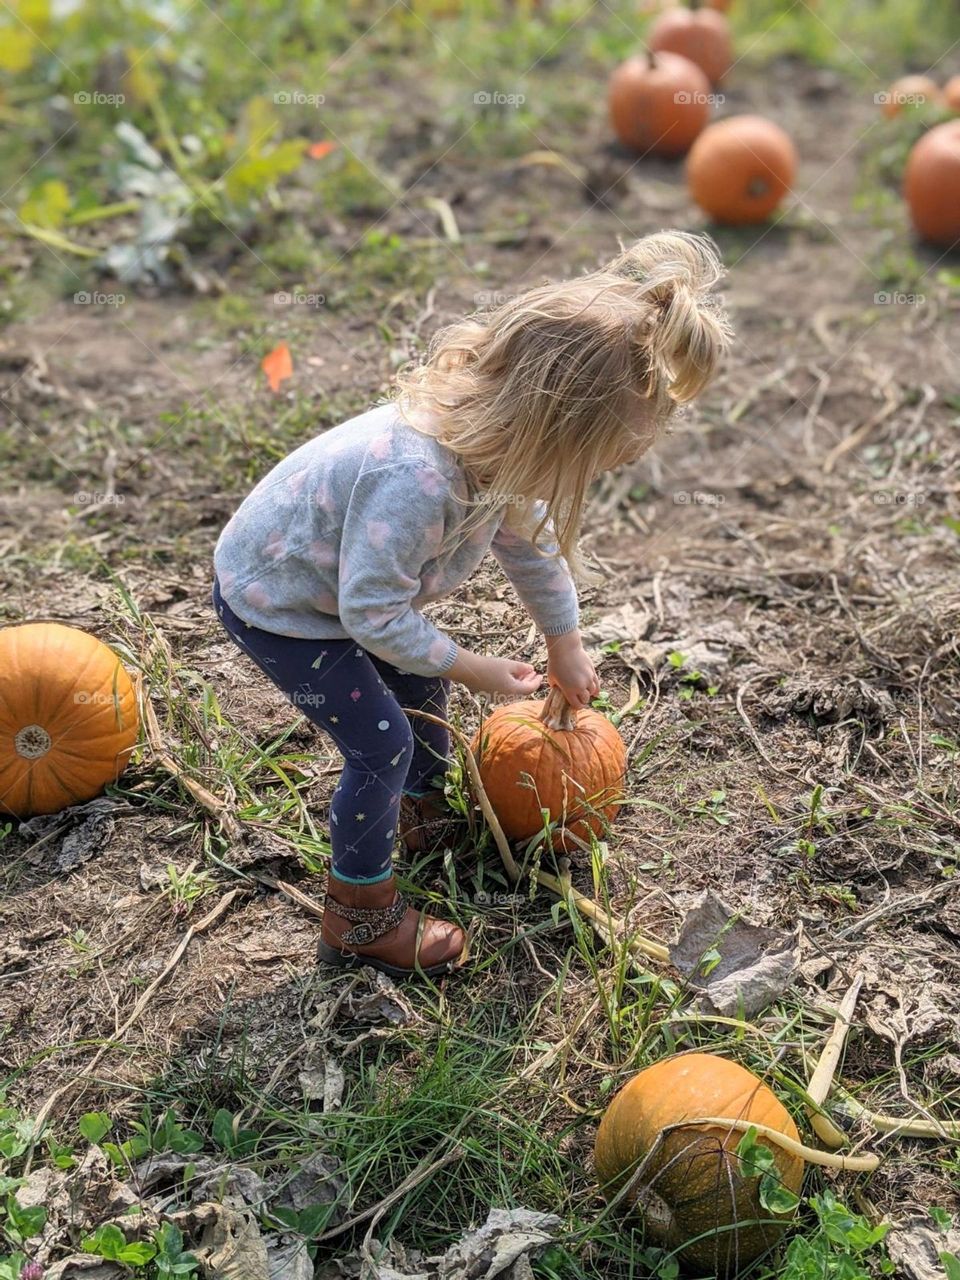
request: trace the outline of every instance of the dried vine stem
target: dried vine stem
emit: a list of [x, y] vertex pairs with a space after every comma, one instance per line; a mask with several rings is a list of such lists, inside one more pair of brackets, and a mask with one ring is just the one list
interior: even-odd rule
[[[405, 714], [413, 714], [446, 728], [456, 739], [463, 748], [469, 774], [485, 817], [493, 835], [509, 879], [514, 883], [520, 882], [521, 872], [484, 788], [474, 754], [465, 736], [445, 719], [415, 708], [403, 708]], [[566, 894], [559, 878], [537, 868], [533, 876], [539, 883], [562, 899], [572, 901], [578, 910], [587, 917], [602, 940], [609, 945], [618, 935], [622, 936], [625, 928], [623, 921], [602, 909], [595, 901], [571, 887]], [[638, 933], [624, 939], [624, 944], [632, 955], [641, 954], [663, 963], [670, 963], [669, 949], [663, 944]]]
[[723, 1127], [745, 1133], [752, 1129], [759, 1135], [766, 1137], [772, 1143], [810, 1163], [849, 1172], [871, 1172], [879, 1168], [880, 1158], [873, 1154], [861, 1156], [847, 1156], [832, 1152], [825, 1152], [807, 1146], [791, 1138], [774, 1128], [745, 1120], [726, 1117], [697, 1117], [667, 1127], [671, 1130], [691, 1127], [708, 1126]]
[[846, 993], [840, 1005], [834, 1026], [824, 1046], [819, 1060], [810, 1077], [807, 1093], [812, 1105], [807, 1106], [807, 1114], [814, 1131], [827, 1146], [838, 1148], [846, 1144], [847, 1136], [835, 1126], [822, 1109], [831, 1087], [862, 983], [863, 975], [859, 974]]

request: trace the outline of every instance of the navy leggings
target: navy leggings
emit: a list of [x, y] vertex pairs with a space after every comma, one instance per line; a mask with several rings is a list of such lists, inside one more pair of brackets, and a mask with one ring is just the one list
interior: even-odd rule
[[346, 760], [330, 806], [330, 832], [335, 876], [356, 883], [378, 882], [391, 874], [401, 794], [419, 796], [436, 793], [434, 782], [442, 779], [448, 763], [449, 737], [447, 730], [419, 717], [406, 717], [401, 707], [420, 709], [445, 718], [449, 680], [404, 674], [347, 639], [312, 640], [286, 637], [247, 625], [222, 598], [216, 578], [211, 595], [217, 614], [230, 637], [287, 696], [293, 705], [332, 738]]

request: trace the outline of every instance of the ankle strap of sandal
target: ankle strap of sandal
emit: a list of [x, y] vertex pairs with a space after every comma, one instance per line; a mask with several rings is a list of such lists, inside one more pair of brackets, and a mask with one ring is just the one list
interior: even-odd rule
[[398, 926], [406, 914], [407, 904], [402, 894], [398, 891], [393, 903], [389, 907], [379, 908], [355, 907], [339, 903], [327, 893], [325, 900], [325, 909], [342, 918], [354, 923], [355, 927], [344, 933], [341, 938], [342, 943], [349, 946], [363, 946], [369, 944]]

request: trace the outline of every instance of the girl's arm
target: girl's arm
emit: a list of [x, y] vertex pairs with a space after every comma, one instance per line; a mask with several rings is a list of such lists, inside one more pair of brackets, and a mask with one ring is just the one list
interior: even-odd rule
[[342, 535], [338, 590], [339, 617], [344, 627], [360, 646], [405, 672], [426, 676], [446, 674], [457, 660], [457, 643], [413, 608], [413, 601], [420, 592], [422, 567], [436, 552], [444, 529], [445, 478], [430, 465], [412, 460], [394, 463], [362, 473], [355, 483], [346, 512]]
[[[576, 631], [579, 613], [576, 589], [565, 560], [559, 555], [551, 526], [547, 525], [540, 535], [540, 550], [503, 523], [492, 540], [490, 549], [515, 589], [526, 609], [543, 635], [548, 638]], [[534, 523], [542, 517], [543, 503], [536, 503]]]

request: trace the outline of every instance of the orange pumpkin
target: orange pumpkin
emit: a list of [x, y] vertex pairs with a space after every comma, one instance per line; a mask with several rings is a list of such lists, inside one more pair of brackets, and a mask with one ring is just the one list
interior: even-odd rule
[[896, 80], [886, 93], [880, 95], [881, 109], [884, 116], [892, 118], [900, 114], [906, 109], [910, 109], [930, 103], [938, 104], [943, 102], [943, 94], [934, 80], [924, 75], [909, 75]]
[[69, 805], [89, 800], [123, 771], [138, 739], [139, 721], [135, 696], [128, 674], [113, 651], [93, 636], [72, 627], [53, 623], [35, 623], [8, 627], [0, 632], [0, 809], [22, 818], [59, 811]]
[[508, 839], [527, 840], [543, 830], [542, 808], [549, 810], [550, 820], [558, 824], [554, 831], [553, 848], [569, 852], [588, 839], [590, 831], [599, 836], [618, 810], [627, 766], [625, 746], [616, 728], [605, 716], [590, 708], [573, 711], [558, 688], [553, 688], [544, 701], [526, 700], [496, 707], [472, 742], [484, 788]]
[[[698, 1117], [736, 1119], [773, 1128], [798, 1142], [798, 1131], [788, 1112], [763, 1082], [736, 1062], [711, 1054], [694, 1053], [666, 1058], [639, 1073], [613, 1098], [601, 1121], [595, 1141], [595, 1169], [602, 1192], [609, 1200], [640, 1171], [623, 1196], [625, 1204], [644, 1213], [647, 1239], [677, 1254], [684, 1263], [713, 1275], [731, 1275], [757, 1258], [775, 1243], [787, 1224], [787, 1215], [774, 1216], [759, 1203], [759, 1178], [743, 1176], [736, 1150], [744, 1133], [718, 1125], [685, 1125]], [[773, 1152], [780, 1182], [797, 1196], [801, 1190], [805, 1162], [760, 1136], [759, 1141]]]
[[953, 247], [960, 239], [960, 120], [951, 120], [933, 127], [916, 142], [908, 158], [904, 180], [904, 192], [915, 229], [922, 238], [943, 247]]
[[943, 99], [946, 106], [955, 113], [960, 114], [960, 75], [956, 75], [949, 79], [946, 83], [943, 89]]
[[648, 45], [651, 50], [671, 52], [686, 57], [701, 68], [712, 84], [718, 84], [730, 69], [734, 59], [729, 23], [722, 13], [712, 8], [701, 8], [695, 3], [690, 8], [676, 7], [667, 9], [655, 20], [648, 34]]
[[708, 126], [694, 143], [687, 158], [687, 178], [690, 194], [699, 206], [717, 222], [739, 225], [763, 222], [776, 208], [794, 183], [797, 165], [797, 152], [789, 136], [773, 122], [756, 115], [732, 116]]
[[685, 153], [710, 119], [710, 84], [702, 70], [688, 59], [676, 54], [650, 52], [627, 59], [610, 77], [608, 99], [612, 126], [620, 142], [635, 151], [666, 156], [676, 156]]

